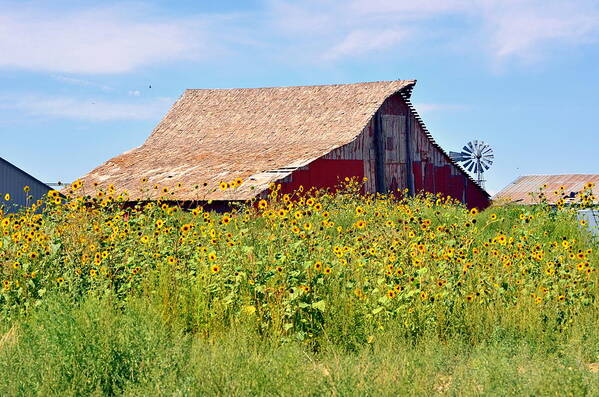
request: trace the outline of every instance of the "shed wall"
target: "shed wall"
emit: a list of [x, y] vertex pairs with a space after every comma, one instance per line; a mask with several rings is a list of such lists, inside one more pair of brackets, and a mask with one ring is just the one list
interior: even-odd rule
[[[25, 172], [5, 160], [0, 158], [0, 205], [3, 204], [8, 212], [13, 212], [21, 207], [27, 206], [42, 198], [51, 188]], [[9, 202], [4, 201], [4, 194], [10, 193], [11, 199]], [[29, 193], [25, 193], [23, 189], [26, 185], [30, 187]]]

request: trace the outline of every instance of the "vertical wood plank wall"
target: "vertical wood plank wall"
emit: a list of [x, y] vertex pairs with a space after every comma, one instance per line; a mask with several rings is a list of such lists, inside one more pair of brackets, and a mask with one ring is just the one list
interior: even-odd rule
[[[396, 94], [385, 101], [379, 110], [354, 141], [336, 149], [321, 158], [331, 160], [360, 160], [363, 164], [363, 175], [369, 179], [365, 184], [365, 192], [376, 193], [376, 138], [382, 139], [378, 146], [383, 148], [382, 152], [384, 165], [384, 186], [387, 191], [396, 191], [410, 188], [409, 179], [413, 179], [414, 194], [422, 192], [441, 193], [458, 199], [470, 207], [486, 208], [489, 204], [489, 199], [482, 189], [466, 176], [429, 138], [416, 117], [400, 95]], [[380, 115], [381, 134], [375, 134], [375, 122]], [[318, 172], [325, 172], [321, 166]]]

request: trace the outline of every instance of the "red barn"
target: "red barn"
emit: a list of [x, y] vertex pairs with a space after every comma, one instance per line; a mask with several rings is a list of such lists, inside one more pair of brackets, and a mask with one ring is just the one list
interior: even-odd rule
[[[286, 192], [301, 185], [305, 187], [332, 188], [344, 177], [367, 177], [365, 192], [385, 192], [407, 189], [413, 194], [423, 191], [450, 195], [473, 207], [483, 208], [489, 205], [489, 195], [437, 145], [408, 99], [416, 81], [402, 80], [338, 85], [236, 89], [187, 89], [155, 129], [144, 144], [106, 162], [82, 178], [88, 187], [95, 183], [102, 187], [114, 186], [118, 191], [127, 190], [132, 200], [157, 199], [164, 195], [162, 188], [168, 187], [170, 200], [191, 202], [211, 200], [218, 201], [249, 200], [264, 193], [272, 182], [281, 183]], [[229, 182], [237, 179], [244, 181], [238, 188], [222, 191], [217, 187], [221, 181]]]

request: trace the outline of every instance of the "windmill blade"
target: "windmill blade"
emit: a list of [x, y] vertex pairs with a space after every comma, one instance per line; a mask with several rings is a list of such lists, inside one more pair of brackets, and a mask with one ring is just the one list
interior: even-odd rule
[[483, 164], [483, 165], [487, 170], [493, 163], [493, 161], [485, 159], [481, 159], [481, 164]]
[[475, 162], [471, 162], [473, 163], [469, 166], [468, 171], [471, 172], [472, 172], [473, 168], [477, 165], [476, 164]]
[[490, 161], [485, 160], [480, 162], [488, 169], [493, 163], [494, 162]]
[[472, 163], [473, 165], [473, 161], [471, 160], [467, 160], [463, 165], [464, 168], [467, 169], [468, 169], [469, 165], [470, 167]]
[[475, 165], [475, 172], [477, 173], [482, 172], [482, 167], [480, 162], [478, 160]]
[[478, 165], [479, 167], [479, 171], [480, 173], [484, 173], [485, 169], [486, 171], [485, 165], [481, 162], [480, 161]]
[[466, 145], [464, 147], [463, 145], [462, 152], [464, 153], [468, 153], [469, 155], [473, 153], [473, 150]]
[[475, 147], [473, 141], [471, 141], [467, 143], [468, 148], [471, 150], [468, 150], [472, 153], [476, 152], [475, 151]]
[[471, 159], [475, 158], [475, 157], [473, 153], [462, 152], [462, 156], [463, 155], [465, 159]]
[[492, 164], [493, 162], [493, 156], [485, 156], [481, 157], [481, 161], [482, 160], [484, 161]]
[[482, 150], [483, 150], [485, 143], [481, 141], [475, 140], [474, 142], [474, 146], [476, 151], [476, 155], [478, 156], [482, 154]]
[[483, 154], [492, 154], [493, 152], [492, 148], [488, 145], [487, 144], [484, 150], [483, 149]]

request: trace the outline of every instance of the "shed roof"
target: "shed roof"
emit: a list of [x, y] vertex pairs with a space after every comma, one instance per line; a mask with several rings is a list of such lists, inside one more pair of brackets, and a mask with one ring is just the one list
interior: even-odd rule
[[[127, 190], [133, 199], [156, 199], [164, 194], [160, 191], [152, 189], [153, 185], [172, 187], [183, 184], [172, 197], [177, 200], [243, 200], [251, 198], [268, 188], [269, 184], [337, 148], [353, 141], [388, 97], [401, 91], [409, 93], [415, 84], [414, 79], [337, 85], [233, 89], [187, 89], [156, 127], [144, 144], [109, 160], [83, 177], [86, 187], [96, 183], [100, 186], [114, 185], [117, 191]], [[245, 182], [235, 190], [221, 191], [216, 187], [221, 181], [231, 181], [239, 177]], [[149, 179], [145, 185], [140, 181], [144, 178]]]
[[563, 185], [566, 196], [571, 196], [574, 200], [574, 194], [583, 190], [586, 183], [590, 182], [594, 183], [593, 194], [599, 197], [599, 174], [563, 174], [559, 175], [531, 175], [521, 176], [502, 190], [492, 197], [493, 201], [497, 202], [527, 204], [539, 203], [538, 194], [542, 186], [547, 185], [544, 191], [548, 202], [555, 203], [561, 196], [553, 193], [560, 190]]

